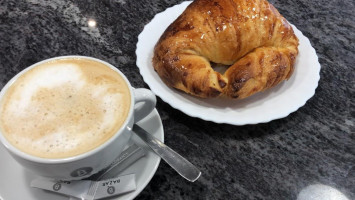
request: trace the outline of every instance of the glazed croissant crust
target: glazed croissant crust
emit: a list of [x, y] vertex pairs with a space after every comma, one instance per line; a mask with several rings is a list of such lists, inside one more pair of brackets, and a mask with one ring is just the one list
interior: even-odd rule
[[[195, 0], [186, 9], [165, 31], [154, 48], [153, 65], [155, 70], [166, 84], [196, 96], [206, 98], [210, 97], [225, 96], [232, 98], [244, 98], [274, 86], [292, 75], [295, 59], [298, 53], [298, 40], [289, 24], [272, 5], [265, 0]], [[211, 68], [211, 63], [217, 63], [230, 66], [223, 75]]]

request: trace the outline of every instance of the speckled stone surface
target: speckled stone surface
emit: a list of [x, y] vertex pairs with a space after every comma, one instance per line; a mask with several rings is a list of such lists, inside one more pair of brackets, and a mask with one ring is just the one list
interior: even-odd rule
[[[355, 199], [355, 144], [354, 121], [355, 113], [354, 106], [355, 66], [355, 4], [353, 0], [338, 1], [334, 0], [269, 0], [276, 8], [310, 40], [318, 55], [321, 68], [319, 85], [314, 96], [301, 108], [287, 117], [264, 124], [240, 126], [217, 124], [190, 117], [158, 99], [157, 108], [161, 116], [165, 132], [165, 142], [201, 169], [204, 175], [196, 182], [192, 184], [182, 178], [166, 164], [162, 162], [150, 183], [136, 199], [283, 199], [297, 199], [302, 189], [308, 186], [318, 184], [329, 186], [337, 190], [349, 199]], [[135, 64], [135, 53], [137, 38], [145, 25], [158, 13], [180, 2], [176, 0], [108, 0], [103, 1], [81, 0], [76, 1], [46, 0], [0, 0], [0, 87], [2, 88], [9, 79], [27, 66], [44, 59], [56, 56], [77, 54], [95, 57], [106, 61], [118, 67], [128, 78], [134, 87], [148, 87], [144, 82]], [[97, 21], [97, 28], [89, 28], [87, 22], [90, 18]]]

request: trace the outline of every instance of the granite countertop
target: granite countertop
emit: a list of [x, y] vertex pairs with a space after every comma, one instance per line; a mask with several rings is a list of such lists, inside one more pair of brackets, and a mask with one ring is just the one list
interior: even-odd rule
[[[314, 96], [300, 109], [284, 118], [261, 124], [240, 126], [213, 123], [190, 117], [158, 98], [157, 107], [164, 127], [166, 144], [184, 156], [202, 170], [203, 175], [197, 182], [191, 183], [182, 178], [163, 161], [148, 185], [136, 199], [297, 199], [301, 199], [310, 194], [333, 191], [334, 199], [355, 199], [355, 136], [354, 129], [355, 41], [355, 5], [353, 0], [336, 1], [332, 0], [269, 0], [275, 7], [310, 40], [318, 55], [321, 68], [319, 85]], [[1, 89], [17, 72], [34, 63], [52, 57], [66, 55], [82, 55], [95, 57], [106, 61], [116, 66], [126, 75], [134, 87], [148, 87], [144, 82], [135, 63], [136, 59], [135, 51], [138, 35], [156, 14], [183, 1], [175, 0], [106, 0], [102, 1], [82, 0], [74, 1], [48, 0], [0, 0], [0, 85]], [[97, 24], [94, 28], [87, 27], [89, 18], [95, 20]]]

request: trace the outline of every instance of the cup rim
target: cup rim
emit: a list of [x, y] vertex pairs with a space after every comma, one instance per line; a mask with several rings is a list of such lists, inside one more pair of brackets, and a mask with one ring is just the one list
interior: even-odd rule
[[19, 77], [31, 69], [37, 66], [50, 61], [55, 60], [74, 58], [83, 59], [87, 59], [99, 62], [110, 68], [119, 74], [123, 79], [127, 85], [129, 89], [130, 93], [130, 108], [127, 116], [124, 122], [114, 135], [103, 143], [97, 147], [81, 154], [69, 157], [61, 158], [44, 158], [32, 155], [22, 151], [17, 148], [8, 141], [2, 133], [0, 128], [0, 140], [7, 150], [12, 153], [26, 160], [38, 163], [47, 164], [60, 164], [72, 162], [90, 157], [108, 146], [118, 137], [122, 134], [127, 127], [131, 118], [133, 114], [134, 106], [134, 97], [133, 88], [130, 83], [126, 76], [117, 68], [111, 64], [107, 62], [93, 57], [77, 55], [67, 55], [65, 56], [59, 56], [46, 59], [35, 63], [27, 67], [19, 72], [6, 83], [0, 92], [0, 104], [3, 97], [7, 91], [9, 87], [13, 85]]

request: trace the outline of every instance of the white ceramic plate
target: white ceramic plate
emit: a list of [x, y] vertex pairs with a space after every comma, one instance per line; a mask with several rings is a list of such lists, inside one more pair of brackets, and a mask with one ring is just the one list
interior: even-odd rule
[[320, 67], [316, 53], [309, 41], [295, 26], [292, 26], [300, 42], [299, 49], [299, 54], [296, 61], [294, 73], [289, 81], [285, 81], [275, 87], [264, 92], [259, 93], [243, 100], [216, 99], [203, 99], [192, 96], [167, 86], [162, 81], [152, 66], [153, 49], [158, 40], [167, 27], [180, 15], [191, 2], [190, 0], [174, 6], [155, 16], [150, 23], [147, 24], [142, 32], [139, 36], [136, 51], [137, 59], [136, 63], [144, 80], [155, 94], [173, 107], [191, 116], [218, 123], [224, 123], [236, 125], [255, 124], [268, 122], [272, 120], [282, 118], [287, 116], [301, 107], [314, 95], [316, 87], [318, 86]]
[[[0, 168], [0, 200], [15, 200], [19, 199], [34, 200], [68, 200], [68, 197], [38, 189], [29, 187], [31, 181], [37, 176], [26, 170], [15, 161], [8, 153], [3, 145], [0, 145], [0, 157], [1, 161]], [[161, 158], [151, 151], [148, 151], [146, 155], [121, 172], [120, 175], [136, 173], [136, 182], [137, 188], [135, 191], [110, 199], [121, 200], [133, 199], [145, 188], [155, 173], [160, 163]], [[137, 124], [162, 141], [164, 141], [164, 133], [161, 120], [157, 110], [155, 110]], [[148, 149], [147, 145], [139, 138], [134, 134], [131, 139], [137, 144]]]

